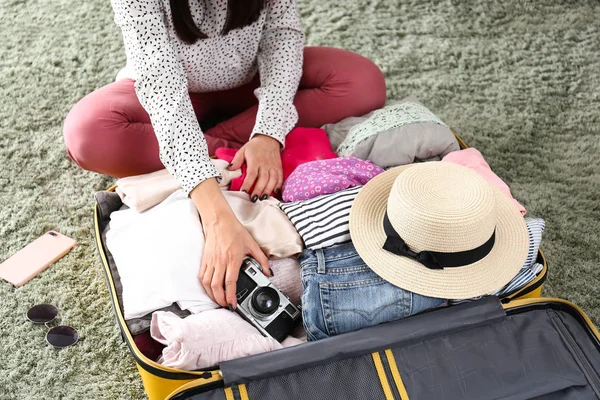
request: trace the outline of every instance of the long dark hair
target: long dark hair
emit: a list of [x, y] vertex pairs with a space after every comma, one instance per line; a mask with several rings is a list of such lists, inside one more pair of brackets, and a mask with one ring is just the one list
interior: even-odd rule
[[[224, 35], [233, 30], [250, 25], [258, 19], [265, 5], [266, 0], [228, 0], [226, 21], [223, 30], [220, 34]], [[173, 20], [174, 28], [179, 38], [185, 42], [191, 44], [195, 43], [199, 39], [203, 39], [208, 37], [196, 25], [192, 17], [189, 0], [170, 0], [170, 4]]]

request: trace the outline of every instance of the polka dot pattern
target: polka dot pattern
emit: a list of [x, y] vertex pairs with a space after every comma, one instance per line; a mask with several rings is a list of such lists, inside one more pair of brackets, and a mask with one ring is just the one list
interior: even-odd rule
[[259, 72], [262, 86], [254, 92], [259, 101], [259, 109], [252, 135], [259, 133], [269, 135], [283, 144], [287, 133], [293, 129], [298, 118], [293, 102], [302, 72], [304, 37], [295, 0], [269, 0], [257, 21], [250, 26], [232, 31], [224, 36], [219, 35], [225, 23], [227, 8], [227, 0], [190, 0], [190, 6], [195, 23], [209, 37], [190, 45], [178, 38], [173, 27], [169, 1], [157, 0], [111, 0], [117, 25], [121, 28], [124, 40], [128, 68], [134, 71], [136, 76], [135, 89], [140, 102], [149, 115], [159, 143], [161, 160], [169, 172], [176, 177], [187, 193], [206, 179], [220, 175], [209, 159], [208, 148], [192, 107], [188, 92], [210, 92], [235, 88], [247, 83]]
[[342, 157], [332, 159], [315, 161], [303, 164], [297, 167], [294, 171], [284, 183], [282, 196], [283, 202], [290, 202], [310, 199], [321, 195], [335, 193], [353, 187], [365, 185], [370, 180], [385, 170], [369, 161], [365, 161], [354, 157]]

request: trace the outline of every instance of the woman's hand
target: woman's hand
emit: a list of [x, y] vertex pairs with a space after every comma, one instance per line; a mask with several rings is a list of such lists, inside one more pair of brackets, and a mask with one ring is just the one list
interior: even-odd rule
[[256, 242], [245, 228], [239, 222], [223, 196], [215, 179], [209, 179], [196, 187], [190, 194], [200, 214], [205, 234], [205, 243], [201, 267], [198, 275], [202, 285], [210, 297], [223, 307], [229, 306], [235, 309], [237, 306], [236, 285], [240, 269], [244, 258], [249, 255], [258, 261], [261, 265], [266, 276], [272, 276], [267, 258]]
[[240, 169], [245, 160], [247, 167], [247, 172], [241, 190], [247, 192], [255, 185], [250, 195], [250, 199], [254, 202], [259, 199], [264, 200], [273, 192], [280, 193], [283, 182], [283, 175], [280, 150], [281, 148], [280, 143], [275, 139], [269, 136], [257, 134], [238, 151], [229, 168], [231, 170]]

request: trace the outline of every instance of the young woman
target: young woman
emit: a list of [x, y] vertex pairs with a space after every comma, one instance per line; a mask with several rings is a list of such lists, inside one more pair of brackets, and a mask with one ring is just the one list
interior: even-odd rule
[[[222, 306], [236, 307], [235, 287], [243, 257], [250, 254], [261, 263], [267, 276], [271, 274], [267, 259], [248, 232], [238, 221], [222, 195], [217, 183], [218, 173], [209, 159], [217, 147], [241, 148], [230, 168], [237, 169], [245, 162], [248, 170], [242, 189], [248, 191], [254, 184], [251, 200], [263, 199], [283, 184], [280, 154], [286, 135], [294, 126], [317, 127], [351, 116], [362, 115], [384, 105], [386, 93], [383, 75], [374, 63], [354, 53], [334, 48], [305, 47], [296, 0], [111, 0], [116, 22], [122, 30], [128, 65], [117, 81], [95, 91], [78, 102], [67, 116], [64, 126], [64, 136], [69, 156], [82, 168], [117, 177], [148, 173], [165, 167], [176, 177], [197, 207], [205, 230], [206, 240], [199, 277], [207, 292]], [[231, 117], [203, 132], [199, 124], [217, 115]]]

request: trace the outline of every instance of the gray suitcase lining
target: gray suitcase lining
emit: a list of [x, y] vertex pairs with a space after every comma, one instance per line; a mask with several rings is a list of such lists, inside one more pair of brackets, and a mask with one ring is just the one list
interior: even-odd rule
[[[373, 375], [374, 368], [370, 353], [377, 350], [387, 367], [389, 362], [383, 350], [390, 348], [410, 399], [511, 399], [536, 399], [551, 400], [600, 398], [598, 383], [600, 367], [600, 346], [598, 340], [575, 314], [555, 303], [528, 306], [523, 309], [504, 312], [496, 298], [489, 297], [477, 302], [441, 309], [406, 319], [300, 346], [223, 363], [221, 369], [226, 386], [246, 383], [249, 399], [323, 400], [336, 398], [375, 399], [386, 399], [379, 386], [373, 389], [373, 380], [379, 385], [378, 377]], [[174, 398], [191, 400], [210, 399], [225, 399], [223, 388], [207, 393], [187, 391]]]

